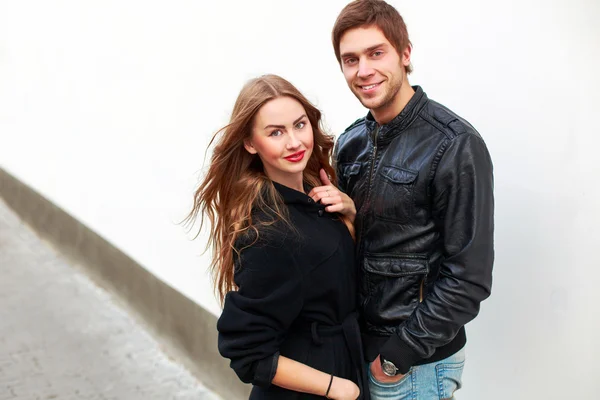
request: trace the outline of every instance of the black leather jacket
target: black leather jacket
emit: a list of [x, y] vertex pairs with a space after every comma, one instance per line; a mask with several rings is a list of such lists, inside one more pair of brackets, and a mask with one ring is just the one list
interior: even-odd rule
[[378, 354], [394, 363], [401, 373], [406, 373], [412, 365], [436, 361], [452, 355], [466, 343], [464, 325], [477, 315], [481, 301], [491, 294], [493, 255], [493, 186], [492, 163], [484, 141], [470, 124], [443, 106], [429, 99], [420, 87], [414, 86], [415, 93], [401, 113], [386, 125], [378, 126], [370, 114], [351, 125], [340, 137], [336, 147], [335, 158], [340, 188], [355, 201], [357, 212], [355, 223], [357, 233], [356, 248], [360, 274], [359, 296], [367, 360], [372, 361]]

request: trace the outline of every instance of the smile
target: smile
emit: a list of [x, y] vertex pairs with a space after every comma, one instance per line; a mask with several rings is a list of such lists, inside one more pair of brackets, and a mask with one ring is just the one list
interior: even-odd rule
[[304, 157], [305, 153], [305, 151], [301, 151], [299, 152], [298, 152], [286, 157], [284, 157], [285, 159], [291, 162], [297, 162], [301, 161]]
[[377, 83], [369, 85], [362, 86], [358, 85], [359, 88], [364, 91], [369, 91], [377, 87], [382, 83], [380, 82], [381, 83]]

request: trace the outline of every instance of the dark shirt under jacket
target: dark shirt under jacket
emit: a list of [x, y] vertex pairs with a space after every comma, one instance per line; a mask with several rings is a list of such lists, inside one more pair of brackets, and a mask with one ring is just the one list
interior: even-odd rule
[[[231, 360], [231, 366], [242, 381], [254, 385], [249, 399], [317, 399], [322, 397], [286, 390], [271, 383], [276, 371], [279, 355], [285, 356], [322, 371], [356, 381], [364, 394], [365, 380], [359, 330], [356, 318], [357, 281], [354, 258], [354, 244], [347, 228], [336, 214], [327, 213], [321, 204], [316, 204], [308, 195], [274, 182], [275, 187], [284, 200], [289, 212], [290, 225], [280, 220], [269, 228], [260, 228], [258, 241], [252, 244], [257, 237], [251, 232], [237, 240], [235, 246], [241, 252], [236, 261], [234, 279], [240, 290], [227, 293], [222, 314], [218, 321], [219, 350], [223, 356]], [[254, 217], [259, 220], [271, 218], [258, 212]]]

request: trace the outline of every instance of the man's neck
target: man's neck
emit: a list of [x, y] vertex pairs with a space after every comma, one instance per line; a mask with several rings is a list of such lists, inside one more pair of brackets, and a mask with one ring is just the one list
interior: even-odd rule
[[405, 79], [399, 91], [391, 103], [386, 106], [376, 110], [370, 110], [376, 122], [380, 125], [386, 124], [400, 114], [415, 93], [414, 89], [410, 85], [407, 79]]

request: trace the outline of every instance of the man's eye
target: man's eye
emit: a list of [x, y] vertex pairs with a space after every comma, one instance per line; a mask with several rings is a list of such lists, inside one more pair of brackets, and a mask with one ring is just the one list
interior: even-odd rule
[[383, 55], [383, 51], [377, 51], [373, 53], [373, 56], [377, 57]]
[[280, 130], [275, 130], [274, 132], [273, 130], [269, 136], [274, 136], [276, 137], [282, 135], [282, 131]]
[[301, 129], [305, 127], [306, 125], [307, 124], [303, 121], [302, 121], [297, 124], [296, 125], [296, 129]]
[[349, 58], [344, 60], [344, 63], [348, 65], [354, 64], [356, 61], [356, 59], [354, 58]]

